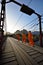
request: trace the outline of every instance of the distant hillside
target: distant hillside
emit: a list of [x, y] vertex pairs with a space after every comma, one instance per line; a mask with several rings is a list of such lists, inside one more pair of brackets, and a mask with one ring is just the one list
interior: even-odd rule
[[28, 31], [24, 29], [20, 31], [23, 32], [21, 33], [28, 34]]
[[17, 30], [14, 34], [22, 34], [21, 31]]
[[[28, 31], [24, 29], [23, 30], [19, 31], [21, 30], [17, 30], [14, 34], [20, 34], [25, 33], [23, 34], [28, 34], [29, 31]], [[39, 31], [35, 31], [31, 33], [34, 35], [39, 35]]]
[[16, 34], [20, 34], [25, 33], [23, 34], [28, 34], [28, 31], [24, 29], [20, 31], [18, 30], [14, 33]]
[[39, 31], [35, 31], [31, 33], [34, 35], [39, 35], [40, 34]]

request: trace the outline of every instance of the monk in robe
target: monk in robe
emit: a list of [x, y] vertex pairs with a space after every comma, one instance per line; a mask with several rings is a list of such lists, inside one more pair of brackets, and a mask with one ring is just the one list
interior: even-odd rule
[[26, 35], [24, 34], [22, 34], [22, 42], [26, 42]]
[[34, 46], [35, 42], [34, 44], [33, 37], [33, 33], [32, 35], [31, 31], [28, 32], [28, 37], [29, 45]]
[[16, 36], [19, 42], [20, 38], [20, 35], [18, 33]]

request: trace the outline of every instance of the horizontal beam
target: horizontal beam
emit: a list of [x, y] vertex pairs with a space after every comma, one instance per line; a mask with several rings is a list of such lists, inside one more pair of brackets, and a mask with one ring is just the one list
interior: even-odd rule
[[15, 3], [20, 6], [21, 6], [23, 5], [13, 0], [12, 0], [5, 3], [10, 3], [11, 2]]

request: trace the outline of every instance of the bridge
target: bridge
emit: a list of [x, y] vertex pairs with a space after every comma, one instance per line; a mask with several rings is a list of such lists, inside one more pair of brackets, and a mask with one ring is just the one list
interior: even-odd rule
[[[4, 43], [3, 47], [2, 48], [2, 53], [0, 63], [0, 65], [13, 65], [11, 64], [16, 65], [35, 65], [33, 64], [38, 65], [43, 65], [43, 48], [40, 47], [35, 45], [34, 47], [28, 45], [30, 44], [26, 43], [25, 44], [21, 42], [23, 41], [19, 41], [11, 37], [8, 37]], [[39, 49], [40, 49], [40, 50], [39, 51]]]
[[[1, 7], [0, 18], [0, 65], [13, 65], [11, 64], [16, 65], [35, 65], [33, 64], [38, 65], [43, 65], [43, 48], [42, 35], [42, 30], [41, 25], [42, 27], [41, 22], [41, 18], [42, 16], [34, 11], [34, 10], [27, 6], [23, 4], [23, 5], [18, 2], [14, 0], [8, 0], [10, 1], [2, 0], [0, 3], [1, 3]], [[31, 46], [30, 47], [29, 42], [25, 42], [25, 43], [20, 40], [19, 41], [15, 38], [11, 36], [4, 35], [4, 33], [6, 30], [6, 23], [4, 26], [4, 24], [6, 21], [6, 11], [5, 7], [7, 3], [10, 3], [11, 2], [15, 3], [21, 7], [21, 10], [19, 10], [29, 15], [32, 15], [33, 12], [36, 16], [37, 14], [37, 16], [39, 20], [39, 26], [40, 36], [39, 34], [40, 38], [40, 46], [34, 45], [35, 46]], [[4, 31], [4, 27], [5, 25], [5, 29]], [[29, 11], [29, 12], [28, 13], [28, 11]]]

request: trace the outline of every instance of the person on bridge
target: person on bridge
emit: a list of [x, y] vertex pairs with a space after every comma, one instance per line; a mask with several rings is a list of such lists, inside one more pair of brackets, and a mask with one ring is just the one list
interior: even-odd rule
[[26, 34], [23, 33], [22, 36], [22, 42], [26, 42]]
[[33, 33], [32, 35], [31, 31], [28, 32], [28, 37], [29, 45], [34, 46], [35, 42], [34, 44], [33, 37]]
[[19, 42], [20, 38], [20, 35], [18, 34], [16, 34], [16, 36]]

